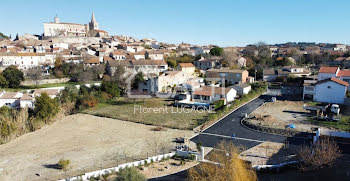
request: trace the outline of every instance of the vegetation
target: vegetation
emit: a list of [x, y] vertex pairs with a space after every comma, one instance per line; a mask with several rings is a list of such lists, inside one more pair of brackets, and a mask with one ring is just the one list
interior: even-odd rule
[[256, 181], [257, 179], [256, 173], [250, 168], [249, 164], [239, 158], [240, 149], [233, 145], [233, 143], [228, 144], [222, 143], [217, 147], [219, 151], [215, 151], [209, 155], [207, 159], [214, 163], [210, 163], [202, 162], [198, 167], [194, 167], [189, 170], [189, 180], [192, 181]]
[[340, 116], [340, 120], [338, 122], [326, 121], [318, 120], [314, 118], [309, 118], [305, 120], [315, 125], [323, 126], [327, 127], [331, 127], [336, 129], [340, 131], [350, 131], [350, 116]]
[[210, 55], [215, 56], [222, 56], [224, 53], [224, 49], [219, 47], [215, 47], [210, 50]]
[[9, 39], [9, 37], [0, 32], [0, 39]]
[[299, 168], [304, 171], [310, 171], [317, 170], [324, 167], [332, 167], [335, 162], [341, 155], [341, 152], [336, 142], [327, 138], [320, 138], [315, 144], [310, 147], [311, 146], [306, 146], [300, 149], [298, 153], [299, 158], [301, 159], [302, 163]]
[[7, 67], [2, 73], [2, 75], [6, 80], [7, 81], [2, 80], [4, 79], [0, 77], [0, 83], [2, 87], [6, 85], [10, 88], [18, 88], [20, 85], [21, 81], [24, 81], [24, 73], [19, 70], [18, 70], [16, 66], [10, 65], [12, 66]]
[[119, 181], [145, 181], [147, 180], [145, 176], [141, 174], [137, 168], [131, 167], [133, 168], [127, 168], [120, 170], [117, 174], [117, 178], [114, 180]]
[[36, 100], [35, 102], [34, 115], [36, 119], [42, 120], [46, 123], [50, 120], [54, 118], [60, 110], [58, 100], [56, 99], [51, 99], [46, 93], [42, 93], [41, 95], [36, 97], [35, 100]]
[[71, 164], [70, 160], [66, 160], [62, 159], [57, 163], [59, 169], [66, 171], [70, 168], [70, 162]]
[[107, 101], [100, 101], [95, 108], [87, 109], [81, 111], [85, 113], [97, 116], [106, 117], [150, 125], [165, 127], [169, 128], [186, 129], [192, 129], [202, 123], [201, 119], [202, 120], [208, 116], [208, 112], [204, 110], [200, 110], [198, 111], [187, 108], [178, 108], [166, 105], [169, 104], [169, 100], [165, 99], [156, 98], [146, 99], [130, 99], [122, 97], [119, 98], [111, 99]]

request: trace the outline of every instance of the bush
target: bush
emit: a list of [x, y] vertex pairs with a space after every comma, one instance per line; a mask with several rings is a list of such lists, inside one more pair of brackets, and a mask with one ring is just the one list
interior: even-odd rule
[[57, 163], [59, 169], [66, 171], [70, 168], [70, 160], [66, 160], [62, 159]]
[[117, 175], [116, 181], [146, 181], [146, 177], [140, 173], [138, 169], [133, 167], [134, 168], [126, 168], [120, 171], [119, 172]]
[[84, 108], [88, 108], [95, 107], [97, 105], [97, 101], [95, 97], [90, 95], [88, 96], [86, 96], [81, 99], [83, 99], [82, 101], [82, 105]]
[[46, 93], [42, 93], [40, 96], [36, 97], [34, 112], [35, 117], [41, 120], [47, 121], [50, 119], [54, 118], [59, 111], [60, 108], [59, 105], [58, 101], [55, 99], [51, 99]]
[[108, 81], [103, 81], [101, 85], [101, 90], [109, 94], [113, 97], [119, 97], [120, 95], [120, 90], [116, 82]]
[[224, 105], [225, 107], [225, 101], [223, 100], [219, 100], [217, 101], [216, 101], [212, 104], [214, 104], [214, 109], [217, 110], [223, 107]]
[[8, 83], [6, 79], [3, 75], [0, 74], [0, 88], [7, 88], [8, 87]]

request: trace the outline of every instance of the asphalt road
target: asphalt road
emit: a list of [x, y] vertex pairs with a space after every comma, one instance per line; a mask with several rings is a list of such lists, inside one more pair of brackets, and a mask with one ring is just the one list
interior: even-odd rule
[[[308, 138], [302, 138], [301, 136], [293, 137], [287, 137], [283, 136], [264, 133], [251, 130], [241, 125], [241, 120], [244, 118], [245, 114], [249, 114], [259, 107], [266, 101], [270, 101], [272, 97], [277, 97], [277, 99], [284, 100], [288, 98], [278, 96], [281, 94], [279, 90], [272, 90], [266, 94], [261, 96], [247, 104], [241, 107], [210, 127], [199, 134], [190, 140], [196, 143], [200, 142], [203, 146], [210, 147], [214, 147], [222, 141], [231, 141], [238, 146], [242, 146], [247, 149], [251, 148], [265, 141], [277, 142], [282, 143], [288, 142], [289, 144], [302, 145], [310, 144], [312, 140]], [[163, 177], [160, 178], [150, 179], [152, 181], [156, 181], [187, 180], [187, 170], [181, 172]], [[343, 145], [341, 144], [339, 145], [345, 154], [350, 154], [350, 144]], [[235, 139], [231, 138], [234, 134]]]
[[[310, 140], [307, 139], [286, 137], [284, 136], [263, 133], [251, 130], [241, 125], [241, 120], [244, 118], [245, 114], [249, 114], [259, 107], [265, 102], [271, 100], [271, 98], [277, 94], [276, 92], [270, 92], [269, 94], [263, 95], [247, 104], [241, 107], [223, 119], [207, 129], [195, 137], [190, 140], [197, 143], [201, 142], [203, 146], [211, 147], [215, 147], [219, 143], [224, 140], [231, 140], [235, 145], [239, 146], [243, 146], [248, 149], [253, 147], [265, 141], [267, 141], [283, 143], [287, 141], [291, 144], [309, 144]], [[233, 135], [236, 139], [232, 139]]]

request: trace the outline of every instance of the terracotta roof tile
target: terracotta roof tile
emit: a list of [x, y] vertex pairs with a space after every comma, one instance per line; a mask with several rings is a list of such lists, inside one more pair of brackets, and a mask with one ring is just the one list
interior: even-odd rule
[[198, 95], [211, 96], [214, 94], [221, 94], [219, 95], [227, 94], [232, 88], [216, 87], [205, 86], [200, 88], [196, 90], [195, 89], [194, 95]]
[[344, 69], [346, 70], [341, 70], [339, 71], [337, 76], [340, 77], [350, 77], [350, 70], [348, 69]]
[[338, 67], [321, 67], [319, 71], [319, 73], [336, 73], [338, 69]]
[[191, 63], [179, 63], [179, 66], [184, 67], [193, 67], [195, 66]]
[[349, 85], [350, 84], [346, 82], [338, 79], [334, 77], [331, 78], [322, 80], [317, 82], [316, 84], [321, 84], [329, 81], [333, 81], [334, 82], [342, 85], [348, 87]]

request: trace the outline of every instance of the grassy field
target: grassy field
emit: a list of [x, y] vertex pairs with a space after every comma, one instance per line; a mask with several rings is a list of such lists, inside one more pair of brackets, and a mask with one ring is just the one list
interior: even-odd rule
[[140, 123], [151, 125], [161, 126], [170, 128], [183, 129], [192, 129], [200, 124], [206, 117], [209, 113], [203, 110], [196, 111], [196, 110], [180, 108], [173, 107], [168, 105], [170, 101], [163, 99], [156, 98], [146, 99], [136, 99], [118, 98], [118, 99], [107, 104], [105, 103], [100, 103], [94, 108], [82, 111], [84, 113], [104, 117], [114, 118], [116, 119]]
[[310, 122], [315, 125], [324, 126], [334, 128], [340, 131], [350, 131], [350, 116], [341, 116], [340, 119], [340, 121], [338, 122], [324, 121], [316, 120], [312, 118], [307, 119], [308, 122]]

